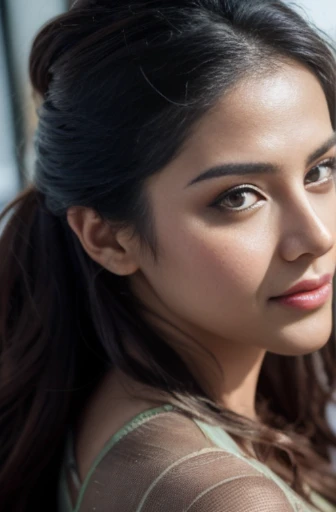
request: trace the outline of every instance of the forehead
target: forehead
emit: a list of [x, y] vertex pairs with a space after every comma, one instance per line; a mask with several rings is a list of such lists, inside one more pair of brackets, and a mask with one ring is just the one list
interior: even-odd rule
[[[166, 175], [167, 180], [173, 179], [186, 181], [209, 166], [228, 162], [265, 161], [280, 164], [286, 163], [286, 159], [295, 157], [303, 159], [332, 135], [332, 128], [326, 98], [318, 80], [309, 70], [298, 64], [284, 63], [271, 73], [261, 76], [244, 79], [229, 92], [223, 96], [211, 110], [195, 125], [192, 133], [178, 157], [156, 176]], [[163, 171], [170, 171], [169, 176]]]
[[227, 149], [238, 144], [241, 152], [243, 145], [264, 149], [263, 140], [267, 145], [284, 143], [291, 146], [291, 141], [295, 144], [317, 136], [321, 129], [327, 130], [329, 135], [331, 126], [329, 113], [325, 95], [317, 78], [308, 70], [298, 65], [284, 65], [275, 72], [270, 75], [247, 79], [241, 82], [218, 102], [214, 109], [205, 116], [196, 128], [193, 135], [187, 143], [186, 149], [198, 147], [209, 144], [213, 147], [218, 146]]

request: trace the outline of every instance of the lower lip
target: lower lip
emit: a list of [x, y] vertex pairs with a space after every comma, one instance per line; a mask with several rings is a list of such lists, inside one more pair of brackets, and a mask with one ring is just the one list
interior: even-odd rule
[[309, 291], [302, 292], [280, 297], [272, 299], [271, 300], [284, 305], [303, 310], [313, 310], [323, 305], [327, 302], [331, 295], [332, 289], [332, 283], [327, 283], [319, 288]]

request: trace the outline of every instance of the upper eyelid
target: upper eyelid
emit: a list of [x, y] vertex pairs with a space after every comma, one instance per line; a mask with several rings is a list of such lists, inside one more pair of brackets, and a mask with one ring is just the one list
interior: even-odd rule
[[237, 190], [241, 189], [248, 188], [257, 192], [259, 192], [259, 191], [258, 187], [252, 184], [246, 183], [242, 184], [240, 184], [232, 187], [227, 190], [224, 194], [233, 190]]
[[320, 161], [314, 165], [312, 166], [314, 167], [320, 165], [321, 163], [328, 162], [336, 160], [336, 155], [334, 156], [326, 157], [324, 158]]
[[253, 191], [261, 195], [265, 195], [265, 193], [260, 190], [257, 186], [248, 183], [244, 183], [244, 184], [237, 185], [230, 188], [225, 191], [221, 194], [219, 195], [219, 199], [226, 196], [226, 195], [236, 191], [243, 190], [247, 189], [249, 191]]
[[[321, 165], [329, 163], [330, 164], [335, 164], [336, 166], [336, 154], [333, 155], [328, 157], [325, 157], [320, 161], [316, 163], [308, 169], [311, 170]], [[307, 172], [309, 172], [308, 170]]]

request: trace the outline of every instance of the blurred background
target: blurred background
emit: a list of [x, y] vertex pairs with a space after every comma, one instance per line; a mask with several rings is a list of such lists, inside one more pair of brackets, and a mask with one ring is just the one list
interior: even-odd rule
[[66, 0], [0, 0], [0, 210], [20, 189], [32, 173], [34, 158], [32, 140], [36, 122], [35, 110], [28, 78], [28, 60], [31, 43], [38, 29], [50, 18], [68, 9], [70, 2]]
[[[36, 124], [35, 106], [32, 100], [32, 93], [28, 78], [28, 60], [31, 43], [38, 29], [49, 19], [68, 9], [75, 0], [0, 0], [0, 212], [32, 176], [34, 165], [33, 136]], [[327, 33], [330, 38], [336, 43], [336, 0], [298, 0], [294, 3], [286, 2], [294, 6], [320, 29]], [[336, 430], [336, 407], [331, 407], [328, 412], [329, 420]]]

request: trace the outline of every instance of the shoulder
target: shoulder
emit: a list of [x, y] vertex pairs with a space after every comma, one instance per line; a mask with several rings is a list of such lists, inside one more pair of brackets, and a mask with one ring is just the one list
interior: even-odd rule
[[225, 512], [241, 511], [258, 512], [288, 512], [292, 510], [285, 496], [278, 486], [243, 460], [213, 445], [193, 421], [175, 410], [162, 412], [147, 418], [120, 438], [98, 463], [87, 482], [83, 493], [80, 511], [92, 510], [96, 509], [102, 512], [135, 512], [151, 512], [156, 509], [162, 512]]
[[101, 452], [109, 441], [135, 419], [140, 414], [161, 404], [139, 396], [133, 397], [134, 393], [140, 394], [140, 387], [138, 383], [134, 384], [119, 371], [111, 371], [106, 374], [92, 393], [75, 425], [74, 432], [75, 453], [78, 472], [81, 480], [84, 480], [96, 458]]

